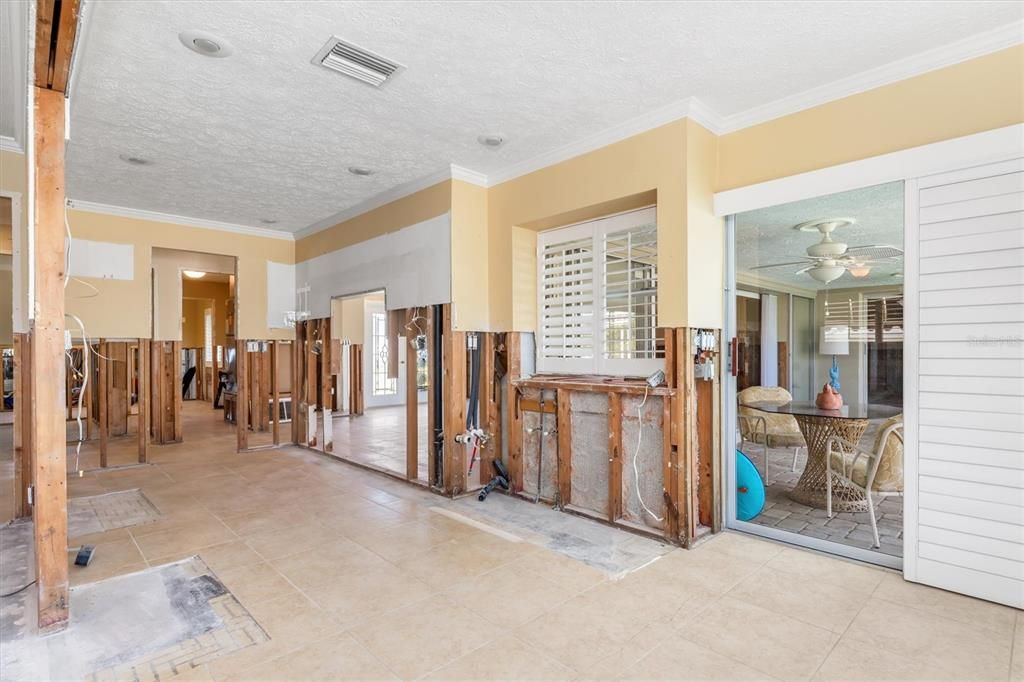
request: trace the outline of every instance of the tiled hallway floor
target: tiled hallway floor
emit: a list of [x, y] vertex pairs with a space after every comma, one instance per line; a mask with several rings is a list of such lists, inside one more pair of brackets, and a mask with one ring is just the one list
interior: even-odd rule
[[[406, 420], [405, 405], [367, 408], [362, 415], [355, 417], [341, 416], [333, 418], [334, 454], [361, 464], [405, 475], [406, 457], [405, 426]], [[427, 481], [427, 403], [420, 403], [418, 415], [418, 480]]]
[[[70, 572], [75, 585], [199, 554], [271, 638], [186, 672], [190, 679], [227, 680], [402, 679], [828, 679], [1004, 680], [1024, 678], [1024, 618], [1015, 610], [903, 581], [899, 574], [732, 533], [721, 534], [692, 551], [676, 549], [618, 581], [599, 570], [529, 542], [515, 542], [436, 513], [430, 508], [453, 504], [416, 487], [296, 448], [236, 454], [233, 430], [212, 413], [187, 410], [186, 444], [151, 448], [153, 465], [92, 473], [68, 481], [72, 497], [139, 487], [164, 515], [156, 522], [71, 539], [98, 544], [93, 564]], [[9, 444], [3, 466], [5, 492], [10, 490]]]

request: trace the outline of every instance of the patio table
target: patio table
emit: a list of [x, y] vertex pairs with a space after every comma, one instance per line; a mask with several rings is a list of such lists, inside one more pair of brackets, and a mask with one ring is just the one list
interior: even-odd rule
[[[752, 403], [745, 405], [764, 412], [793, 415], [807, 444], [807, 462], [800, 478], [795, 486], [788, 494], [791, 500], [811, 507], [826, 508], [826, 467], [827, 447], [828, 439], [835, 435], [855, 445], [863, 435], [869, 424], [870, 419], [887, 417], [888, 413], [885, 409], [863, 404], [848, 404], [837, 410], [823, 410], [818, 408], [813, 401], [795, 401], [784, 404]], [[832, 509], [838, 512], [856, 512], [867, 511], [867, 504], [862, 495], [844, 485], [839, 477], [833, 475], [832, 490]]]

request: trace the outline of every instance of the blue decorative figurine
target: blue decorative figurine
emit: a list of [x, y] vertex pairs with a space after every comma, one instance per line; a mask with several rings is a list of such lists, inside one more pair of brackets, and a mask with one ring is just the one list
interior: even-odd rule
[[836, 355], [833, 355], [831, 368], [829, 372], [830, 380], [830, 385], [838, 392], [841, 388], [839, 380], [839, 369]]

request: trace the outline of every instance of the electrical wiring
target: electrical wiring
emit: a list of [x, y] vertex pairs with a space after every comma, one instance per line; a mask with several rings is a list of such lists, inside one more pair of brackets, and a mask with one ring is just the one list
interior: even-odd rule
[[32, 581], [20, 588], [14, 591], [4, 594], [0, 595], [0, 599], [7, 598], [18, 594], [24, 591], [36, 583], [36, 580], [32, 580]]
[[644, 396], [637, 409], [638, 421], [638, 433], [637, 446], [632, 460], [632, 464], [634, 472], [634, 484], [638, 500], [643, 510], [657, 522], [662, 522], [663, 518], [656, 515], [644, 502], [641, 492], [639, 482], [640, 477], [637, 462], [642, 442], [643, 424], [642, 410], [646, 402], [648, 395], [648, 387], [645, 386]]
[[83, 322], [73, 314], [65, 313], [65, 317], [72, 319], [78, 324], [83, 342], [82, 365], [82, 372], [83, 382], [79, 394], [76, 415], [76, 423], [78, 430], [78, 438], [75, 453], [75, 470], [81, 478], [83, 473], [80, 467], [80, 451], [85, 438], [82, 420], [83, 401], [88, 388], [90, 372], [89, 357], [91, 349]]

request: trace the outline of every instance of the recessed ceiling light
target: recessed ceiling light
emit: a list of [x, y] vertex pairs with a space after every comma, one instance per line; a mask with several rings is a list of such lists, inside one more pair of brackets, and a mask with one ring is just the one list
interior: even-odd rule
[[347, 169], [351, 174], [364, 177], [372, 175], [374, 171], [370, 168], [359, 166], [352, 166]]
[[118, 158], [123, 161], [132, 165], [141, 166], [153, 165], [153, 160], [127, 154], [120, 154]]
[[200, 279], [204, 277], [206, 273], [202, 271], [188, 270], [183, 270], [183, 274], [187, 277], [191, 279]]
[[233, 46], [225, 40], [206, 31], [194, 30], [180, 32], [178, 37], [182, 44], [189, 49], [204, 56], [219, 58], [227, 57], [233, 53]]
[[499, 134], [491, 134], [487, 135], [482, 135], [478, 136], [477, 141], [483, 146], [494, 149], [500, 147], [505, 141], [504, 136]]
[[274, 224], [278, 223], [278, 220], [276, 219], [261, 218], [260, 221], [261, 223], [271, 225], [269, 224]]

